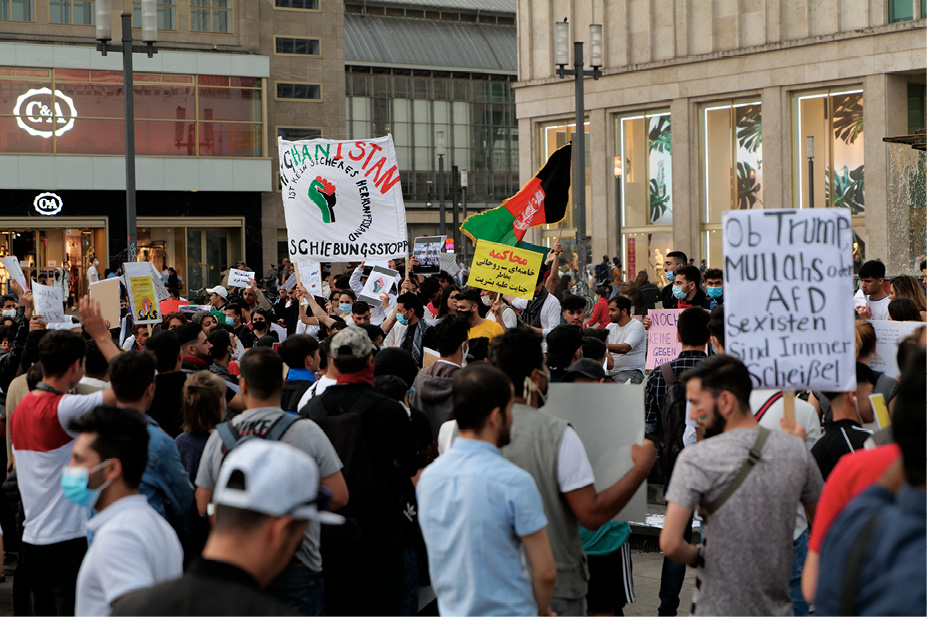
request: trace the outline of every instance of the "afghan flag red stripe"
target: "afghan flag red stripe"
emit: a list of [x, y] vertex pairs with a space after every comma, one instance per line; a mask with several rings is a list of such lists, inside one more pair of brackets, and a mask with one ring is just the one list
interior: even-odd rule
[[540, 171], [513, 196], [505, 201], [501, 206], [468, 217], [459, 228], [475, 243], [479, 239], [515, 246], [522, 240], [527, 230], [531, 227], [559, 222], [564, 218], [569, 198], [572, 147], [570, 142], [554, 152]]

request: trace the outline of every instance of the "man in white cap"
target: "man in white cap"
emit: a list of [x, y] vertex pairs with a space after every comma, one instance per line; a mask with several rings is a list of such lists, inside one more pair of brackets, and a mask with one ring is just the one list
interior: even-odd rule
[[266, 595], [261, 591], [286, 568], [303, 539], [310, 521], [340, 525], [344, 518], [326, 511], [329, 494], [319, 483], [319, 469], [312, 457], [299, 449], [284, 443], [252, 438], [244, 441], [230, 453], [221, 468], [213, 497], [215, 508], [215, 522], [200, 559], [194, 562], [183, 577], [128, 596], [114, 607], [113, 615], [195, 615], [214, 614], [257, 615], [297, 615], [292, 609]]
[[[207, 514], [207, 506], [219, 484], [220, 466], [230, 449], [223, 438], [226, 427], [235, 440], [251, 436], [274, 441], [275, 424], [294, 417], [280, 409], [281, 394], [283, 386], [283, 362], [278, 353], [267, 347], [257, 347], [246, 352], [240, 363], [240, 387], [246, 410], [211, 434], [204, 449], [196, 479], [196, 502], [201, 515]], [[324, 600], [322, 588], [322, 558], [320, 550], [320, 526], [312, 521], [305, 530], [304, 539], [288, 567], [268, 588], [269, 594], [305, 615], [323, 614]], [[340, 509], [348, 503], [348, 489], [341, 471], [342, 463], [328, 438], [315, 422], [300, 419], [289, 425], [277, 438], [302, 450], [314, 460], [319, 470], [320, 484], [331, 493], [331, 510]]]
[[208, 306], [209, 305], [219, 311], [224, 311], [224, 308], [227, 302], [228, 292], [226, 288], [220, 285], [204, 290], [209, 294]]

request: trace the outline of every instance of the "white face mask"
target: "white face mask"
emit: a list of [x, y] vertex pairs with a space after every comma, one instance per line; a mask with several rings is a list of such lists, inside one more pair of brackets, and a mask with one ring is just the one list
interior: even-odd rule
[[[537, 394], [539, 399], [539, 407], [543, 407], [546, 403], [546, 396], [530, 377], [531, 376], [526, 377], [524, 382], [523, 397], [526, 401], [530, 401], [530, 394], [533, 392]], [[548, 371], [547, 373], [542, 373], [545, 377], [549, 386], [550, 375]]]
[[2, 312], [3, 317], [15, 318], [16, 314], [16, 309], [3, 309]]
[[485, 295], [481, 296], [481, 302], [486, 306], [491, 306], [493, 302], [493, 301], [490, 295]]

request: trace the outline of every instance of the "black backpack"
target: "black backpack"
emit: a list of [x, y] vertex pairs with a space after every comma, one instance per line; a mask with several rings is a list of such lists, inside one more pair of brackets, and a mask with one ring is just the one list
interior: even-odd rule
[[667, 362], [659, 368], [667, 386], [661, 411], [661, 417], [663, 432], [663, 445], [660, 458], [665, 481], [668, 482], [677, 458], [684, 447], [683, 438], [686, 427], [686, 412], [687, 402], [685, 388], [679, 381], [671, 366], [671, 362]]
[[269, 441], [280, 441], [288, 429], [297, 421], [304, 419], [299, 416], [293, 414], [285, 413], [278, 418], [274, 422], [263, 434], [253, 434], [242, 436], [234, 426], [231, 420], [218, 425], [216, 429], [222, 441], [222, 461], [235, 448], [242, 443], [248, 440], [257, 438]]

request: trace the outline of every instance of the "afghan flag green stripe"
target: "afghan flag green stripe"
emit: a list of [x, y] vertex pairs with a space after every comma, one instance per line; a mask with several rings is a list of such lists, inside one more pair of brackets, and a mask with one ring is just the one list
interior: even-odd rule
[[468, 217], [459, 228], [474, 242], [481, 239], [512, 246], [516, 246], [522, 241], [527, 230], [531, 227], [560, 222], [565, 215], [569, 197], [572, 145], [570, 142], [554, 152], [539, 172], [513, 196], [505, 201], [501, 206]]

